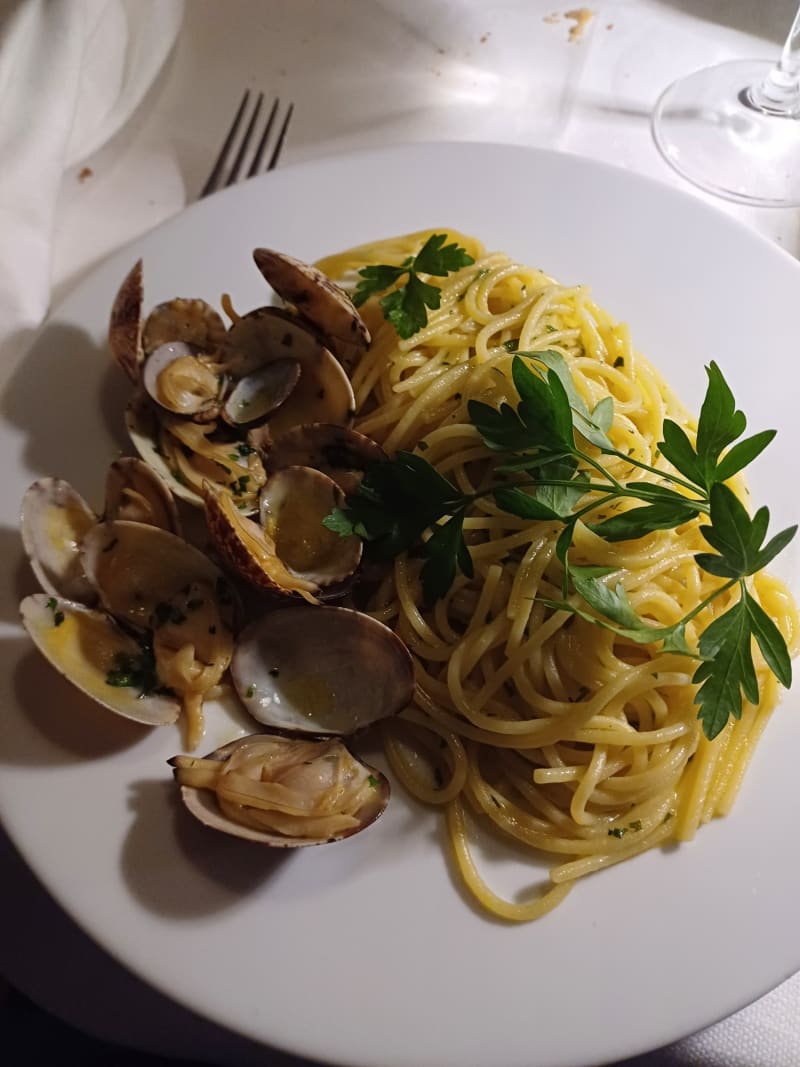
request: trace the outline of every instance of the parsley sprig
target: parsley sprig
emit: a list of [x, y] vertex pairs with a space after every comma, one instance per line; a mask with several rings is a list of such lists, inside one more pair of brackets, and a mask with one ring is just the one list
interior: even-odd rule
[[359, 272], [359, 280], [353, 298], [356, 307], [362, 306], [370, 297], [395, 285], [407, 274], [407, 283], [394, 289], [379, 301], [385, 320], [392, 323], [401, 339], [409, 339], [427, 324], [427, 309], [439, 309], [442, 293], [439, 287], [423, 281], [420, 275], [443, 277], [473, 263], [474, 259], [461, 247], [454, 243], [445, 245], [447, 234], [433, 234], [415, 256], [407, 257], [400, 266], [376, 265], [364, 267]]
[[[661, 641], [665, 650], [701, 659], [692, 679], [699, 687], [696, 699], [705, 736], [714, 739], [730, 719], [741, 717], [742, 697], [754, 704], [760, 699], [752, 652], [753, 639], [779, 682], [789, 688], [793, 669], [783, 636], [748, 589], [747, 579], [766, 566], [795, 537], [795, 525], [766, 540], [770, 512], [763, 506], [751, 516], [726, 482], [755, 459], [776, 435], [771, 429], [743, 438], [747, 422], [716, 363], [707, 366], [708, 383], [694, 443], [675, 421], [665, 420], [659, 450], [674, 470], [657, 468], [619, 451], [607, 436], [614, 419], [613, 398], [605, 397], [591, 411], [576, 389], [563, 357], [555, 351], [516, 353], [511, 374], [520, 402], [495, 407], [473, 399], [467, 403], [470, 418], [486, 446], [497, 455], [489, 487], [466, 495], [420, 456], [402, 450], [391, 460], [369, 468], [357, 492], [323, 521], [342, 536], [354, 533], [365, 539], [371, 558], [389, 560], [408, 550], [424, 558], [420, 577], [427, 606], [446, 594], [459, 570], [471, 578], [474, 565], [462, 531], [465, 517], [478, 499], [490, 497], [501, 510], [526, 519], [551, 521], [562, 525], [555, 549], [563, 568], [561, 599], [543, 601], [555, 610], [568, 611], [642, 645]], [[658, 530], [675, 528], [702, 516], [701, 532], [712, 551], [695, 555], [698, 566], [723, 582], [675, 624], [660, 627], [638, 616], [621, 581], [611, 580], [618, 568], [583, 566], [571, 562], [569, 553], [578, 521], [608, 542], [635, 540]], [[685, 627], [717, 597], [738, 586], [738, 599], [701, 632], [695, 652], [686, 645]], [[602, 455], [619, 458], [632, 473], [634, 468], [656, 475], [658, 482], [616, 478], [601, 462]], [[637, 506], [617, 506], [631, 499]]]

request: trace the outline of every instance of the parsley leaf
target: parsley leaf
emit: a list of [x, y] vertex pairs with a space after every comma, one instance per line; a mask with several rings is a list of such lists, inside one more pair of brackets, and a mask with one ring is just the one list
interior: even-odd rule
[[421, 571], [421, 578], [425, 603], [428, 608], [447, 593], [455, 577], [457, 564], [467, 577], [472, 577], [474, 573], [472, 560], [463, 537], [464, 510], [461, 510], [449, 518], [444, 524], [436, 526], [431, 536], [425, 543], [423, 551], [426, 558]]
[[143, 644], [138, 654], [117, 653], [114, 657], [112, 667], [108, 672], [105, 679], [106, 684], [113, 687], [122, 688], [129, 687], [139, 689], [141, 697], [155, 691], [164, 691], [159, 685], [156, 669], [155, 658], [152, 647], [148, 644]]
[[379, 303], [385, 319], [392, 324], [401, 338], [409, 339], [427, 324], [427, 309], [435, 310], [440, 307], [441, 291], [438, 287], [422, 280], [420, 274], [444, 277], [475, 261], [466, 251], [455, 243], [445, 245], [447, 234], [432, 234], [415, 257], [409, 257], [398, 267], [387, 265], [371, 265], [361, 269], [353, 298], [356, 307], [361, 307], [366, 300], [398, 283], [404, 276], [408, 276], [407, 282], [382, 298]]
[[[481, 490], [465, 495], [421, 456], [405, 452], [368, 470], [358, 490], [324, 520], [326, 527], [344, 536], [355, 533], [365, 540], [368, 555], [385, 561], [410, 550], [423, 559], [421, 578], [425, 606], [446, 595], [458, 571], [471, 578], [474, 565], [462, 530], [469, 510], [480, 498], [492, 498], [498, 508], [526, 520], [564, 524], [555, 544], [555, 558], [562, 565], [561, 600], [539, 598], [551, 610], [568, 612], [638, 644], [660, 643], [665, 651], [701, 659], [696, 673], [698, 715], [707, 738], [715, 738], [731, 717], [741, 716], [742, 699], [758, 701], [758, 686], [752, 654], [753, 639], [779, 682], [788, 688], [792, 677], [790, 656], [783, 635], [747, 589], [745, 579], [767, 565], [795, 537], [797, 526], [788, 527], [766, 541], [770, 511], [760, 507], [752, 516], [725, 481], [762, 452], [775, 435], [771, 429], [737, 442], [747, 425], [716, 363], [707, 367], [708, 383], [694, 444], [680, 425], [665, 419], [660, 450], [674, 470], [656, 468], [615, 448], [608, 435], [614, 419], [613, 399], [605, 397], [591, 411], [576, 388], [566, 362], [559, 352], [514, 352], [510, 368], [518, 403], [502, 402], [498, 408], [474, 399], [468, 400], [468, 415], [487, 448], [498, 455]], [[607, 543], [634, 540], [661, 529], [672, 529], [703, 516], [701, 531], [712, 550], [695, 555], [697, 565], [723, 581], [682, 618], [665, 627], [638, 616], [621, 579], [614, 581], [615, 568], [573, 565], [569, 556], [578, 521]], [[740, 598], [701, 633], [696, 652], [688, 647], [685, 627], [714, 599], [737, 584]], [[398, 290], [386, 297], [403, 327], [425, 308], [425, 283], [412, 284], [411, 271], [407, 298]], [[660, 479], [619, 481], [583, 443]], [[638, 500], [641, 505], [607, 515], [600, 506], [616, 500]]]

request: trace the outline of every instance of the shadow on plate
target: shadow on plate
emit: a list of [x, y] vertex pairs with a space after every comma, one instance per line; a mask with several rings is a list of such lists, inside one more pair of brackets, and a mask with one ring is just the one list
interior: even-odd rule
[[123, 845], [121, 861], [123, 875], [132, 893], [149, 911], [171, 918], [193, 918], [214, 913], [237, 904], [243, 895], [259, 887], [292, 860], [292, 851], [258, 847], [242, 847], [242, 842], [204, 827], [188, 813], [180, 802], [177, 790], [165, 765], [165, 778], [141, 781], [131, 784], [130, 805], [136, 816]]
[[57, 766], [101, 758], [137, 744], [151, 728], [122, 718], [88, 698], [63, 678], [33, 647], [27, 636], [0, 641], [0, 676], [6, 689], [4, 700], [14, 705], [22, 728], [15, 728], [11, 715], [12, 728], [0, 731], [0, 761], [14, 765]]
[[2, 416], [27, 434], [22, 460], [30, 470], [67, 479], [85, 496], [102, 485], [107, 464], [117, 452], [132, 450], [125, 431], [124, 411], [131, 392], [130, 384], [104, 347], [98, 346], [86, 332], [73, 326], [53, 321], [43, 328], [14, 372], [4, 391], [2, 402]]

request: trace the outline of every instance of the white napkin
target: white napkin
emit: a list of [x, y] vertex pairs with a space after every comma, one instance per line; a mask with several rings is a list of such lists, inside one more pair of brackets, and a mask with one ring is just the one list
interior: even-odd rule
[[41, 322], [49, 303], [52, 235], [58, 192], [64, 169], [86, 157], [124, 125], [152, 83], [176, 39], [183, 14], [183, 0], [0, 0], [0, 347]]

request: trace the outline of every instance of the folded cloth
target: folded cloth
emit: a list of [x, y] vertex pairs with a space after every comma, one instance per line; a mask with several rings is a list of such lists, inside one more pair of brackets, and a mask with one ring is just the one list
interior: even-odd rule
[[94, 152], [127, 121], [152, 83], [176, 40], [183, 13], [183, 0], [0, 0], [0, 346], [18, 331], [40, 324], [49, 303], [52, 235], [58, 190], [64, 170]]

